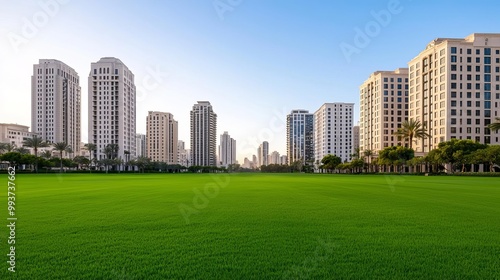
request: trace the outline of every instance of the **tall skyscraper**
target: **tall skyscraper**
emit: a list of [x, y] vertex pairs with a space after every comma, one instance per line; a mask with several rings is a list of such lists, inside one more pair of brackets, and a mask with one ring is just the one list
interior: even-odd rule
[[146, 151], [146, 135], [137, 133], [136, 136], [136, 157], [145, 157], [147, 156]]
[[266, 167], [269, 163], [268, 162], [269, 148], [269, 144], [267, 141], [263, 141], [263, 143], [259, 146], [258, 150], [259, 166], [266, 165]]
[[296, 161], [301, 160], [304, 164], [309, 162], [314, 161], [314, 115], [309, 113], [307, 110], [292, 110], [290, 114], [287, 117], [287, 155], [289, 163], [292, 163]]
[[118, 144], [118, 157], [123, 159], [127, 158], [125, 151], [130, 152], [130, 158], [136, 157], [136, 88], [134, 82], [134, 75], [123, 62], [116, 58], [110, 57], [105, 57], [96, 62], [91, 64], [91, 69], [88, 80], [88, 118], [89, 122], [88, 127], [88, 141], [95, 144], [97, 149], [94, 153], [93, 158], [100, 159], [105, 159], [104, 149], [109, 144]]
[[437, 147], [439, 143], [455, 138], [460, 139], [468, 139], [487, 144], [500, 144], [499, 133], [491, 131], [486, 126], [491, 123], [494, 118], [500, 116], [500, 108], [498, 104], [500, 100], [500, 34], [490, 34], [474, 33], [463, 39], [438, 38], [429, 43], [421, 53], [409, 62], [410, 95], [409, 104], [409, 118], [420, 121], [430, 135], [430, 139], [415, 139], [413, 146], [416, 152], [428, 152]]
[[386, 147], [392, 146], [403, 145], [402, 141], [398, 140], [398, 137], [393, 134], [408, 117], [408, 68], [400, 68], [393, 71], [377, 71], [371, 74], [369, 78], [360, 86], [360, 149], [363, 151], [370, 150], [375, 154]]
[[330, 154], [335, 155], [341, 158], [343, 162], [349, 160], [352, 150], [352, 135], [353, 111], [354, 103], [325, 103], [315, 112], [314, 117], [315, 124], [314, 127], [314, 147], [315, 161], [321, 162], [324, 156]]
[[61, 142], [66, 142], [73, 150], [76, 154], [80, 151], [81, 133], [81, 91], [79, 83], [79, 76], [75, 70], [62, 62], [54, 59], [40, 59], [38, 64], [35, 64], [33, 68], [31, 102], [32, 107], [31, 122], [32, 132], [36, 133], [43, 139], [52, 143]]
[[156, 162], [165, 162], [168, 164], [178, 164], [178, 123], [170, 113], [153, 111], [149, 111], [146, 126], [147, 134], [146, 132], [147, 145], [146, 149], [147, 153], [147, 157]]
[[192, 165], [205, 166], [217, 166], [216, 145], [217, 116], [214, 112], [210, 102], [206, 101], [198, 101], [193, 107], [190, 114], [191, 122], [191, 159]]
[[220, 138], [219, 153], [219, 157], [220, 165], [226, 167], [231, 164], [235, 164], [236, 162], [236, 140], [230, 137], [230, 136], [227, 131], [222, 134]]

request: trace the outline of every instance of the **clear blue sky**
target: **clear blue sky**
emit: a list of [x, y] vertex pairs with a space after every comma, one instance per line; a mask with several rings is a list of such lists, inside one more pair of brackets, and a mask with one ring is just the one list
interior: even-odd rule
[[[266, 140], [270, 142], [270, 151], [286, 152], [284, 119], [287, 112], [299, 108], [314, 111], [326, 102], [356, 102], [355, 120], [358, 121], [359, 85], [375, 70], [390, 70], [407, 66], [407, 62], [425, 48], [426, 44], [438, 37], [464, 37], [474, 32], [491, 33], [500, 32], [498, 1], [363, 1], [223, 0], [110, 1], [42, 0], [38, 1], [3, 1], [0, 10], [0, 82], [1, 86], [0, 121], [30, 125], [30, 96], [32, 65], [42, 58], [55, 58], [73, 67], [80, 75], [82, 91], [82, 106], [83, 140], [87, 139], [87, 79], [91, 63], [105, 56], [119, 57], [136, 75], [136, 86], [141, 90], [137, 106], [137, 132], [144, 133], [147, 112], [153, 110], [171, 112], [179, 122], [179, 138], [189, 143], [189, 111], [197, 100], [209, 100], [218, 116], [218, 134], [228, 131], [237, 141], [239, 161], [256, 153], [258, 143]], [[356, 40], [357, 28], [368, 34], [368, 41]], [[349, 46], [357, 49], [350, 55], [346, 55], [340, 46]], [[45, 10], [40, 3], [53, 3]], [[159, 73], [156, 79], [152, 79], [154, 71]], [[381, 15], [378, 23], [375, 14]]]

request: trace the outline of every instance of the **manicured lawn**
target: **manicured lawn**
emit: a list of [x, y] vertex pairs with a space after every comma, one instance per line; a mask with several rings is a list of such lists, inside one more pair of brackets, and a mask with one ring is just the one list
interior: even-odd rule
[[[295, 174], [279, 175], [251, 174], [221, 175], [189, 174], [141, 175], [96, 174], [62, 175], [50, 174], [26, 175], [18, 174], [17, 179], [17, 213], [16, 274], [10, 273], [6, 262], [8, 229], [3, 226], [0, 253], [3, 257], [0, 279], [348, 279], [500, 279], [500, 178], [456, 177], [314, 175]], [[0, 193], [0, 207], [4, 223], [7, 224], [7, 176], [2, 176], [5, 183]], [[208, 197], [202, 194], [208, 190]]]

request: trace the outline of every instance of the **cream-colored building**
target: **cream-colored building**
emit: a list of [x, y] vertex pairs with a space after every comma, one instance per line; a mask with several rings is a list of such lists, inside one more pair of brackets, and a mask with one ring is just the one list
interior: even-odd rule
[[394, 71], [377, 71], [371, 74], [369, 78], [360, 86], [360, 108], [359, 135], [360, 133], [359, 145], [361, 152], [370, 150], [375, 154], [386, 147], [406, 144], [393, 134], [408, 117], [408, 68], [399, 68]]
[[427, 139], [415, 141], [413, 146], [416, 152], [427, 152], [437, 147], [440, 142], [447, 141], [453, 138], [462, 139], [469, 139], [488, 144], [499, 144], [499, 133], [490, 131], [486, 126], [499, 116], [500, 88], [500, 34], [487, 34], [475, 33], [463, 39], [439, 38], [431, 41], [420, 54], [409, 62], [409, 118], [419, 120], [424, 125], [431, 137]]
[[182, 165], [180, 166], [189, 167], [190, 165], [190, 153], [189, 149], [186, 149], [185, 144], [185, 142], [181, 140], [178, 140], [178, 145], [177, 147], [178, 151], [177, 155], [178, 159], [178, 164]]
[[97, 149], [92, 157], [100, 160], [105, 158], [104, 149], [109, 144], [117, 144], [119, 149], [118, 153], [118, 157], [124, 160], [129, 156], [125, 155], [125, 151], [130, 152], [130, 158], [136, 157], [136, 88], [134, 82], [134, 75], [123, 62], [116, 58], [112, 57], [105, 57], [96, 62], [91, 64], [91, 70], [88, 79], [88, 142], [96, 145]]
[[149, 111], [146, 126], [146, 137], [147, 141], [146, 148], [147, 157], [156, 162], [165, 162], [169, 164], [178, 164], [178, 122], [174, 120], [173, 115], [165, 112]]
[[268, 157], [268, 163], [271, 164], [281, 164], [280, 156], [279, 152], [275, 151], [273, 151]]
[[33, 138], [34, 133], [30, 132], [28, 126], [21, 125], [17, 124], [12, 124], [0, 123], [0, 143], [8, 143], [13, 145], [17, 147], [23, 147], [23, 141], [29, 138]]
[[335, 155], [341, 158], [343, 162], [348, 161], [352, 150], [352, 140], [353, 112], [354, 103], [324, 103], [314, 114], [314, 143], [313, 147], [315, 163], [320, 163], [324, 156], [330, 154]]
[[31, 98], [31, 124], [32, 132], [36, 133], [44, 140], [52, 143], [61, 142], [66, 142], [72, 148], [75, 153], [79, 153], [80, 149], [81, 135], [81, 91], [78, 73], [72, 68], [60, 61], [53, 59], [40, 59], [38, 64], [34, 64], [33, 68]]

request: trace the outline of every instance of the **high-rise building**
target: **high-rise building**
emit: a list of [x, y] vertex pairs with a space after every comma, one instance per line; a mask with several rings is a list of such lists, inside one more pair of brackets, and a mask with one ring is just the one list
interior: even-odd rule
[[409, 118], [420, 121], [431, 137], [427, 139], [414, 139], [413, 147], [416, 152], [428, 152], [437, 147], [439, 143], [455, 138], [460, 139], [468, 139], [487, 144], [500, 144], [499, 133], [491, 131], [486, 126], [491, 123], [494, 118], [500, 116], [500, 109], [499, 105], [500, 97], [500, 34], [492, 34], [474, 33], [463, 39], [438, 38], [429, 43], [422, 52], [409, 62]]
[[[361, 148], [360, 147], [360, 129], [359, 125], [352, 127], [352, 153], [355, 154], [357, 149]], [[359, 150], [361, 154], [362, 151], [363, 150]]]
[[220, 136], [219, 155], [220, 166], [228, 167], [228, 166], [232, 164], [236, 164], [236, 140], [230, 137], [230, 136], [227, 131], [225, 133]]
[[377, 71], [371, 74], [369, 78], [360, 86], [360, 127], [359, 131], [360, 135], [360, 151], [370, 150], [375, 154], [386, 147], [401, 145], [405, 144], [393, 134], [408, 117], [408, 68], [400, 68], [393, 71]]
[[136, 157], [145, 157], [147, 156], [146, 151], [146, 135], [137, 133], [136, 136]]
[[244, 159], [244, 164], [243, 162], [242, 168], [246, 168], [248, 169], [252, 168], [252, 163], [246, 156]]
[[259, 167], [263, 165], [268, 165], [269, 144], [267, 141], [264, 141], [263, 143], [259, 145], [258, 152], [259, 163]]
[[31, 108], [32, 106], [31, 121], [31, 127], [33, 132], [39, 135], [42, 139], [52, 143], [61, 142], [66, 142], [73, 150], [76, 154], [80, 151], [81, 133], [81, 91], [78, 73], [72, 68], [60, 61], [53, 59], [40, 59], [38, 64], [33, 65]]
[[210, 102], [206, 101], [198, 101], [193, 107], [190, 114], [191, 122], [191, 165], [206, 166], [217, 166], [216, 145], [217, 116], [214, 112]]
[[304, 164], [309, 162], [314, 161], [314, 115], [305, 110], [292, 110], [290, 114], [287, 117], [287, 152], [288, 160], [291, 164], [296, 161], [301, 160]]
[[259, 163], [258, 159], [256, 155], [252, 155], [252, 168], [254, 168], [254, 169], [260, 166]]
[[178, 163], [182, 166], [188, 167], [190, 166], [189, 162], [190, 160], [190, 156], [189, 149], [186, 149], [185, 146], [185, 142], [179, 139], [177, 147], [178, 151]]
[[269, 164], [281, 164], [280, 157], [280, 156], [279, 152], [275, 151], [273, 151], [269, 156], [269, 161], [268, 159]]
[[350, 156], [352, 151], [352, 139], [353, 111], [354, 103], [325, 103], [314, 113], [314, 158], [320, 163], [323, 157], [329, 154], [335, 155], [341, 158], [343, 162], [350, 160]]
[[[136, 157], [136, 88], [134, 82], [134, 75], [123, 62], [116, 58], [112, 57], [104, 57], [97, 62], [91, 63], [91, 69], [88, 80], [88, 138], [88, 142], [95, 144], [97, 148], [92, 158], [101, 159], [106, 158], [104, 150], [108, 144], [114, 144], [118, 145], [118, 157], [123, 159]], [[127, 150], [130, 154], [126, 155]]]
[[178, 164], [178, 122], [176, 121], [171, 113], [153, 111], [149, 111], [147, 118], [146, 128], [147, 132], [146, 134], [147, 144], [146, 149], [147, 157], [156, 162], [164, 162], [168, 164]]
[[285, 165], [289, 164], [288, 163], [287, 155], [281, 155], [280, 158], [280, 164]]

